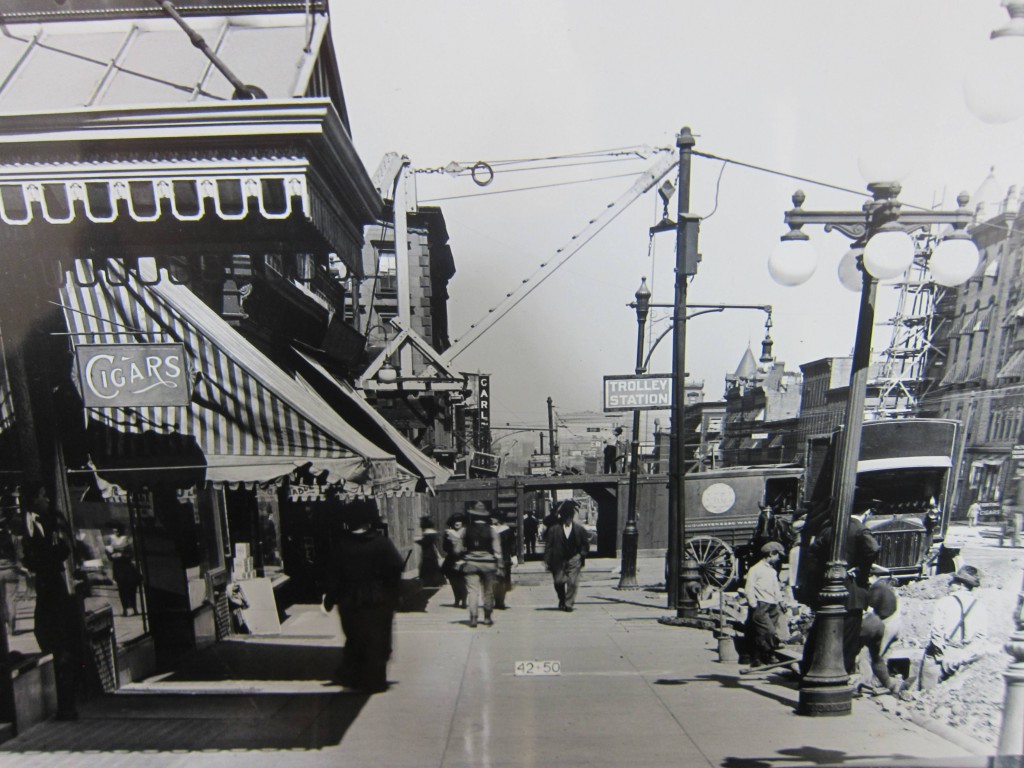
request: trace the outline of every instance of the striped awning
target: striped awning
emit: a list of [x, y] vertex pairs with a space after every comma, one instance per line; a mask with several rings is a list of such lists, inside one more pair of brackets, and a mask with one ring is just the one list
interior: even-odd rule
[[14, 424], [14, 407], [6, 363], [7, 357], [3, 342], [2, 336], [0, 336], [0, 434], [3, 434], [12, 428]]
[[989, 330], [993, 313], [993, 306], [988, 306], [979, 310], [972, 329], [973, 332], [984, 331]]
[[948, 369], [941, 382], [941, 386], [948, 386], [964, 382], [967, 375], [967, 368], [965, 364], [955, 364]]
[[14, 428], [15, 424], [15, 410], [10, 382], [7, 367], [7, 356], [2, 335], [0, 333], [0, 489], [21, 476], [21, 465], [17, 458], [20, 453], [18, 437]]
[[86, 417], [123, 433], [179, 434], [193, 437], [207, 460], [207, 481], [229, 483], [270, 482], [304, 467], [316, 476], [326, 472], [326, 481], [344, 485], [344, 492], [357, 494], [384, 493], [408, 484], [409, 475], [397, 467], [394, 457], [364, 437], [316, 395], [298, 383], [252, 345], [187, 288], [159, 275], [153, 265], [143, 258], [137, 270], [115, 275], [116, 261], [107, 261], [108, 269], [93, 271], [89, 260], [79, 260], [61, 288], [61, 298], [72, 344], [181, 342], [193, 383], [188, 406], [163, 406], [86, 408]]
[[1015, 323], [1024, 318], [1024, 300], [1015, 305], [1013, 309], [1007, 312], [1003, 319], [1002, 326], [1005, 327], [1014, 325]]
[[962, 319], [962, 324], [958, 327], [957, 332], [960, 335], [973, 333], [977, 315], [977, 311], [972, 311], [965, 314]]
[[997, 379], [1008, 378], [1019, 378], [1024, 376], [1024, 349], [1013, 353], [1006, 363], [1002, 366], [997, 374]]
[[452, 475], [452, 471], [442, 466], [421, 451], [369, 404], [358, 391], [346, 382], [336, 378], [317, 361], [296, 348], [295, 353], [320, 382], [327, 387], [326, 391], [315, 387], [326, 400], [345, 417], [356, 423], [366, 423], [372, 428], [363, 432], [382, 448], [394, 452], [399, 463], [418, 474], [432, 491], [437, 484], [445, 483]]

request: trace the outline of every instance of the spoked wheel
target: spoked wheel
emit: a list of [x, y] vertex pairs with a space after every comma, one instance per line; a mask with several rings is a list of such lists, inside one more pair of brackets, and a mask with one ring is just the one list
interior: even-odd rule
[[702, 584], [724, 590], [735, 580], [737, 572], [737, 560], [731, 547], [719, 539], [708, 536], [699, 536], [688, 540], [686, 544], [687, 550], [696, 562], [700, 575]]

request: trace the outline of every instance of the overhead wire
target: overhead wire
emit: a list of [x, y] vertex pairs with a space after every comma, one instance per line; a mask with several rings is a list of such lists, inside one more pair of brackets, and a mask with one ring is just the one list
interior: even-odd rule
[[[597, 165], [612, 163], [634, 162], [641, 158], [633, 156], [618, 156], [605, 159], [582, 162], [563, 163], [550, 165], [515, 167], [505, 167], [489, 162], [484, 163], [492, 168], [496, 167], [501, 169], [503, 173], [517, 173], [566, 168], [587, 167]], [[449, 175], [460, 176], [470, 175], [472, 171], [472, 165]]]
[[[870, 193], [809, 177], [791, 173], [706, 152], [694, 150], [693, 155], [722, 163], [716, 182], [714, 201], [711, 211], [701, 218], [706, 220], [717, 212], [719, 205], [721, 185], [727, 165], [733, 165], [867, 198], [871, 197]], [[468, 327], [471, 334], [477, 327], [496, 312], [493, 321], [471, 338], [454, 354], [453, 358], [468, 348], [486, 331], [511, 311], [580, 250], [577, 248], [559, 261], [538, 280], [533, 280], [540, 270], [549, 266], [545, 261], [531, 276], [523, 280], [521, 284], [529, 287], [506, 292], [505, 301], [512, 300], [502, 309], [502, 302], [488, 310], [488, 314]], [[544, 189], [632, 176], [635, 174], [618, 174], [601, 177], [549, 183], [505, 190], [494, 190], [463, 195], [434, 198], [422, 202], [434, 202]], [[583, 157], [592, 157], [606, 155], [610, 152], [624, 152], [630, 148], [623, 148], [618, 150], [567, 154], [525, 159], [487, 162], [488, 167]], [[637, 198], [623, 205], [619, 211], [588, 237], [580, 246], [584, 245], [596, 236]], [[416, 170], [425, 173], [450, 172], [451, 163], [447, 172], [444, 168]], [[461, 168], [457, 175], [465, 175], [470, 172], [470, 168]], [[583, 166], [590, 163], [571, 163], [562, 167]], [[653, 243], [649, 241], [649, 256], [653, 255]], [[655, 148], [656, 152], [670, 151], [669, 148]], [[540, 168], [522, 168], [517, 170], [540, 170]], [[638, 157], [643, 157], [637, 149], [632, 149]], [[921, 207], [908, 203], [903, 203], [910, 207]], [[598, 163], [613, 162], [610, 160], [602, 160]], [[507, 173], [513, 169], [503, 168]], [[595, 223], [593, 218], [587, 226]], [[564, 247], [555, 252], [561, 253]], [[454, 339], [453, 344], [461, 340]]]
[[414, 173], [425, 174], [432, 174], [445, 173], [451, 175], [464, 175], [469, 172], [474, 165], [481, 162], [493, 168], [514, 165], [572, 159], [603, 157], [616, 157], [624, 155], [634, 156], [640, 159], [644, 159], [651, 154], [663, 149], [640, 145], [622, 147], [573, 153], [568, 153], [525, 158], [496, 160], [450, 161], [448, 165], [414, 169]]
[[[556, 250], [556, 261], [552, 267], [537, 280], [533, 280], [544, 269], [549, 268], [549, 262], [542, 262], [532, 275], [522, 280], [520, 287], [507, 293], [504, 300], [488, 310], [488, 314], [469, 326], [468, 333], [472, 334], [476, 329], [476, 334], [467, 341], [463, 339], [452, 339], [453, 346], [462, 341], [462, 346], [451, 355], [451, 359], [457, 357], [479, 339], [482, 335], [526, 298], [574, 256], [580, 249], [594, 238], [635, 202], [642, 195], [636, 195], [619, 206], [617, 200], [605, 205], [605, 212], [614, 208], [612, 214], [593, 231], [588, 233], [582, 242], [575, 242], [586, 230], [597, 222], [600, 216], [591, 219], [582, 230], [573, 235], [567, 244]], [[666, 170], [652, 182], [656, 183], [670, 171]], [[491, 320], [484, 328], [477, 330], [484, 322]], [[570, 245], [576, 246], [569, 250]]]
[[636, 173], [626, 173], [575, 180], [566, 181], [500, 190], [494, 190], [451, 196], [423, 199], [421, 203], [433, 203], [446, 201], [504, 194], [553, 188], [624, 178], [635, 177]]

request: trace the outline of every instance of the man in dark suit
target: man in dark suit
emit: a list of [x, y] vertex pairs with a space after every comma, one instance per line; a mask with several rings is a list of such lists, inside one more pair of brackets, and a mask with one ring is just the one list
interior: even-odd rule
[[[847, 572], [844, 585], [847, 593], [843, 625], [843, 645], [844, 665], [848, 674], [855, 674], [856, 658], [860, 648], [860, 635], [864, 609], [868, 606], [870, 575], [887, 575], [889, 570], [876, 563], [881, 547], [867, 526], [867, 521], [873, 513], [873, 503], [857, 514], [851, 515], [847, 526], [844, 550]], [[830, 558], [833, 534], [832, 526], [827, 524], [811, 545], [808, 554], [817, 564], [818, 573], [815, 580], [819, 584], [824, 584], [826, 566]], [[817, 642], [816, 631], [819, 625], [816, 621], [804, 648], [802, 670], [805, 674], [813, 658], [813, 650]], [[814, 595], [811, 607], [816, 609], [820, 607], [817, 602], [818, 595]]]
[[67, 588], [66, 562], [72, 553], [70, 529], [64, 515], [52, 504], [48, 487], [41, 483], [29, 483], [22, 490], [22, 503], [25, 527], [22, 538], [25, 566], [35, 574], [36, 600], [34, 614], [34, 632], [41, 651], [45, 654], [52, 654], [54, 671], [58, 720], [78, 720], [77, 698], [85, 679], [86, 643], [85, 628], [80, 600]]
[[589, 550], [589, 539], [585, 528], [574, 521], [577, 504], [572, 499], [561, 502], [557, 509], [558, 522], [548, 528], [545, 539], [544, 556], [545, 567], [552, 573], [554, 587], [559, 600], [559, 609], [568, 612], [573, 612], [580, 573]]

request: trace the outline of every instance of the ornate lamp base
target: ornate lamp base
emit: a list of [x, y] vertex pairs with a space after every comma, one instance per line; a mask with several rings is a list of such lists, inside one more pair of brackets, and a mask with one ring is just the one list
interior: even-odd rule
[[622, 555], [620, 573], [620, 578], [617, 588], [633, 590], [640, 588], [638, 584], [636, 575], [638, 548], [638, 532], [635, 526], [625, 528], [622, 534]]
[[852, 696], [853, 690], [851, 686], [845, 684], [837, 686], [816, 686], [800, 687], [797, 714], [809, 716], [844, 716], [852, 713]]

